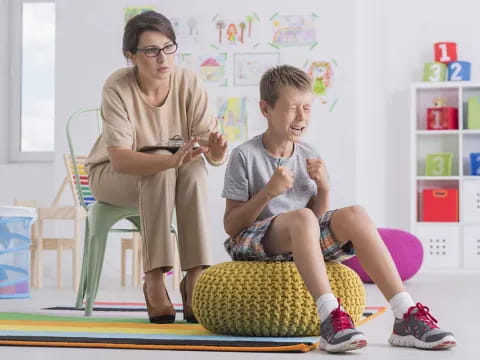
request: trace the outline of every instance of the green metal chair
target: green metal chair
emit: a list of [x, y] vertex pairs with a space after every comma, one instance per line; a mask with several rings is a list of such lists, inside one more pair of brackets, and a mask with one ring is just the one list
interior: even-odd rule
[[[84, 115], [96, 115], [98, 129], [97, 136], [101, 131], [101, 115], [98, 108], [87, 108], [74, 112], [68, 120], [66, 127], [66, 133], [75, 180], [76, 195], [79, 197], [80, 204], [85, 208], [87, 213], [85, 227], [84, 249], [80, 281], [77, 295], [76, 308], [81, 308], [85, 299], [85, 316], [91, 316], [95, 299], [98, 291], [100, 278], [104, 259], [106, 244], [109, 232], [125, 232], [140, 231], [140, 216], [137, 208], [132, 208], [116, 206], [96, 201], [91, 192], [88, 180], [88, 176], [82, 172], [82, 166], [81, 162], [85, 161], [85, 156], [77, 156], [75, 152], [71, 134], [71, 128], [73, 123]], [[124, 219], [129, 221], [134, 225], [135, 229], [121, 228], [123, 229], [112, 228], [117, 222]], [[171, 233], [178, 239], [175, 223], [171, 225]], [[173, 220], [176, 218], [174, 213]]]

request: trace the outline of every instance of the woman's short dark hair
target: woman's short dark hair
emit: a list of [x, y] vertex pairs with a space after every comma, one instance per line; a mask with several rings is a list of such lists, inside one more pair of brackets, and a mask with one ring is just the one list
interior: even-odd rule
[[128, 58], [128, 52], [135, 53], [135, 49], [137, 48], [139, 39], [141, 34], [146, 31], [157, 31], [168, 37], [171, 41], [176, 42], [176, 38], [174, 30], [170, 20], [160, 13], [153, 11], [146, 11], [133, 17], [126, 23], [124, 31], [122, 46], [123, 53], [126, 58]]

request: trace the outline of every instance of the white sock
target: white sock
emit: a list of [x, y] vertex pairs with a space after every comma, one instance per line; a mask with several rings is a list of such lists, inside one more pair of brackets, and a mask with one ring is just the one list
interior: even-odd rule
[[404, 314], [407, 312], [410, 307], [415, 306], [415, 304], [411, 296], [408, 292], [404, 291], [399, 293], [398, 293], [391, 298], [389, 302], [391, 307], [392, 312], [393, 312], [395, 317], [399, 319], [402, 319]]
[[331, 293], [327, 293], [323, 295], [322, 295], [316, 300], [317, 310], [321, 321], [323, 321], [328, 318], [328, 317], [332, 311], [338, 307], [338, 302], [336, 297]]

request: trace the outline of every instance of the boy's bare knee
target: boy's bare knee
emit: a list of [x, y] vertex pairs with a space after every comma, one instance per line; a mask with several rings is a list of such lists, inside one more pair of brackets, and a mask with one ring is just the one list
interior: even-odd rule
[[319, 224], [318, 220], [313, 211], [307, 208], [302, 208], [304, 209], [299, 209], [291, 212], [290, 220], [291, 226], [294, 232], [303, 231], [307, 231], [317, 234], [319, 231]]
[[348, 220], [353, 222], [360, 221], [370, 220], [370, 218], [365, 208], [359, 205], [352, 205], [341, 210], [344, 210], [344, 214], [347, 219]]

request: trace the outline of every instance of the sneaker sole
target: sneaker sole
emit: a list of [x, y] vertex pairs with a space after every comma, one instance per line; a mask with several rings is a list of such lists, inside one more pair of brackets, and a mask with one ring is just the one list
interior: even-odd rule
[[337, 353], [355, 350], [363, 348], [367, 345], [367, 340], [365, 336], [357, 334], [348, 340], [338, 344], [333, 345], [328, 343], [324, 338], [320, 337], [320, 343], [319, 348], [322, 350], [333, 353]]
[[456, 341], [453, 336], [449, 335], [435, 342], [428, 343], [420, 340], [411, 335], [403, 336], [392, 334], [388, 341], [392, 346], [405, 347], [413, 347], [421, 349], [426, 349], [439, 350], [448, 349], [452, 348], [456, 346]]

